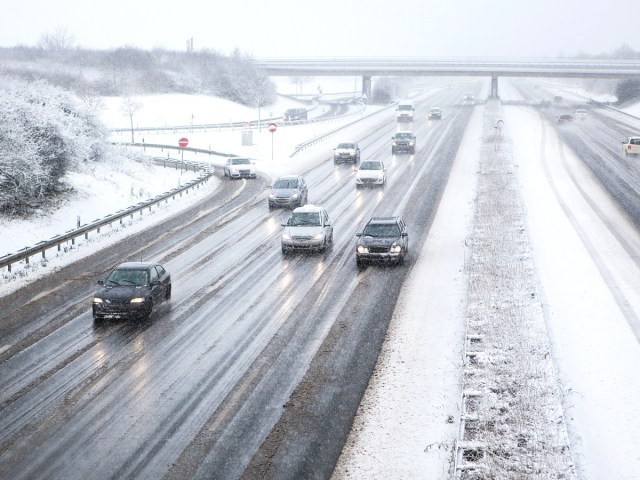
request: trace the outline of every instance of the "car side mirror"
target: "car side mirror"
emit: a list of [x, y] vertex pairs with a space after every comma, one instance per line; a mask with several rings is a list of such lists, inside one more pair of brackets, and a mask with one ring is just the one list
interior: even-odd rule
[[281, 224], [282, 227], [286, 227], [287, 226], [286, 222], [285, 224]]
[[356, 233], [357, 238], [358, 237], [361, 237], [362, 235], [362, 233]]
[[155, 281], [152, 281], [150, 285], [153, 286], [157, 286], [161, 284], [162, 283], [158, 280], [153, 280]]
[[402, 235], [402, 237], [407, 237], [408, 235], [408, 233], [407, 232], [403, 232]]
[[102, 286], [104, 285], [104, 281], [103, 280], [99, 280], [98, 279], [97, 284]]

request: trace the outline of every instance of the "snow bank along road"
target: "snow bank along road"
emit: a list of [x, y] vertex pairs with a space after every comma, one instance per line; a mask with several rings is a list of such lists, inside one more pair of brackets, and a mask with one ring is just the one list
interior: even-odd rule
[[[356, 134], [364, 156], [386, 159], [389, 183], [385, 189], [356, 191], [351, 166], [335, 166], [329, 153], [318, 151], [314, 164], [303, 172], [310, 186], [310, 201], [325, 206], [334, 220], [334, 247], [324, 255], [281, 257], [278, 228], [288, 212], [267, 212], [264, 181], [222, 181], [218, 190], [183, 215], [128, 238], [127, 243], [96, 254], [0, 301], [0, 334], [11, 347], [0, 354], [0, 476], [4, 478], [268, 478], [325, 478], [331, 475], [370, 377], [408, 272], [420, 279], [431, 266], [434, 234], [444, 231], [434, 219], [455, 158], [470, 165], [469, 149], [458, 150], [472, 112], [477, 122], [482, 109], [456, 108], [466, 86], [420, 97], [413, 127], [419, 140], [416, 155], [390, 155], [389, 138], [397, 126], [392, 112]], [[617, 432], [630, 448], [637, 447], [635, 421], [622, 418], [639, 384], [633, 373], [618, 366], [626, 360], [637, 362], [637, 338], [631, 332], [639, 307], [627, 285], [638, 285], [637, 231], [614, 204], [606, 208], [606, 222], [587, 221], [574, 202], [579, 196], [559, 194], [570, 173], [584, 179], [591, 175], [578, 164], [557, 173], [562, 161], [542, 169], [558, 152], [546, 153], [549, 145], [565, 148], [539, 113], [507, 109], [505, 118], [513, 149], [514, 171], [520, 183], [542, 306], [564, 400], [572, 452], [578, 469], [601, 479], [600, 472], [616, 472], [620, 478], [638, 469], [637, 457], [604, 441]], [[155, 259], [166, 265], [174, 278], [173, 301], [144, 324], [118, 321], [93, 326], [89, 306], [96, 278], [109, 266], [129, 258]], [[453, 301], [445, 318], [458, 323], [439, 330], [443, 309], [422, 312], [426, 322], [457, 344], [422, 363], [423, 371], [432, 372], [435, 364], [448, 378], [430, 375], [424, 387], [432, 392], [428, 405], [437, 408], [420, 427], [443, 433], [443, 445], [452, 446], [459, 412], [451, 402], [460, 389], [466, 305]], [[356, 269], [353, 254], [355, 233], [370, 215], [401, 214], [410, 226], [410, 259], [406, 267]], [[385, 456], [399, 463], [413, 460], [435, 474], [425, 478], [448, 478], [451, 448], [425, 461], [432, 452], [415, 431], [417, 449]], [[599, 237], [601, 231], [632, 244], [620, 249], [605, 245], [628, 258], [603, 276]], [[449, 276], [456, 298], [465, 297], [458, 257]], [[426, 122], [427, 107], [436, 102], [445, 111], [442, 122]], [[623, 392], [619, 398], [597, 396], [590, 380], [596, 378], [603, 392]], [[578, 220], [601, 230], [575, 235]], [[593, 362], [596, 344], [610, 355], [607, 361]], [[347, 475], [372, 478], [354, 462]], [[400, 352], [420, 360], [422, 351]], [[575, 301], [598, 300], [581, 309]], [[605, 399], [609, 408], [591, 411]], [[569, 253], [556, 258], [559, 244]], [[588, 239], [599, 247], [579, 247]], [[577, 263], [558, 269], [570, 257]], [[588, 196], [600, 189], [594, 182]], [[456, 223], [458, 236], [466, 229]], [[403, 419], [398, 407], [393, 418]]]

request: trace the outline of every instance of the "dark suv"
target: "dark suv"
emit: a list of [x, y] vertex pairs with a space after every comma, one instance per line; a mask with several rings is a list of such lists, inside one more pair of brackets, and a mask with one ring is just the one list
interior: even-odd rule
[[395, 216], [393, 217], [372, 217], [366, 225], [361, 233], [357, 233], [356, 258], [357, 266], [361, 267], [368, 262], [388, 262], [403, 263], [408, 251], [408, 235], [406, 225], [400, 217]]
[[392, 154], [395, 154], [397, 152], [407, 152], [413, 154], [415, 151], [416, 136], [410, 131], [397, 131], [392, 138]]

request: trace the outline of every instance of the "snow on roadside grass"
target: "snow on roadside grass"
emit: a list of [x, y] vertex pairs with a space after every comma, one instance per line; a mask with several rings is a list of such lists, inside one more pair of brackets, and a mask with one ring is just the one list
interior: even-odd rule
[[464, 390], [480, 394], [467, 397], [467, 410], [462, 412], [466, 419], [457, 457], [457, 467], [469, 467], [460, 471], [461, 479], [576, 478], [575, 468], [571, 453], [541, 305], [537, 295], [534, 270], [519, 190], [508, 139], [494, 128], [493, 120], [501, 117], [498, 102], [487, 102], [485, 114], [485, 129], [474, 228], [469, 241], [472, 253], [468, 263], [469, 287], [467, 336], [476, 340], [469, 349], [464, 370]]
[[[14, 253], [23, 248], [75, 229], [79, 223], [83, 225], [157, 196], [187, 183], [201, 176], [199, 171], [184, 171], [154, 165], [148, 161], [140, 162], [124, 159], [106, 165], [96, 164], [86, 171], [69, 173], [64, 180], [75, 190], [70, 200], [53, 210], [46, 212], [27, 221], [0, 219], [0, 230], [2, 234], [0, 241], [0, 255]], [[31, 258], [29, 263], [22, 261], [12, 265], [11, 272], [6, 268], [0, 269], [0, 295], [6, 295], [45, 275], [54, 272], [62, 266], [90, 255], [122, 240], [124, 236], [138, 232], [158, 222], [159, 215], [162, 219], [177, 214], [190, 202], [194, 202], [216, 188], [219, 180], [212, 178], [200, 188], [191, 189], [178, 200], [158, 204], [140, 214], [134, 215], [103, 229], [99, 233], [91, 232], [86, 239], [84, 235], [62, 243], [60, 251], [55, 248], [47, 250], [45, 259], [39, 254]]]

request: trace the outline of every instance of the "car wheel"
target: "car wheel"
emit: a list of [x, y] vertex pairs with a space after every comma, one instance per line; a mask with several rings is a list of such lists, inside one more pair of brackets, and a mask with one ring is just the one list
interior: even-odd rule
[[153, 309], [153, 299], [149, 299], [149, 305], [147, 309], [143, 312], [140, 318], [140, 320], [148, 320], [150, 317], [152, 313]]
[[365, 266], [364, 261], [359, 258], [356, 258], [356, 264], [359, 269], [363, 268]]
[[281, 250], [282, 250], [282, 254], [285, 255], [287, 255], [289, 252], [290, 251], [283, 246]]
[[171, 288], [171, 284], [169, 284], [166, 291], [165, 296], [165, 300], [168, 301], [171, 299], [171, 292], [172, 294]]

